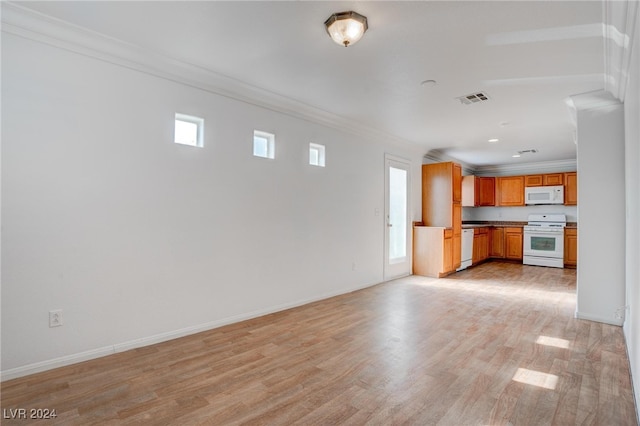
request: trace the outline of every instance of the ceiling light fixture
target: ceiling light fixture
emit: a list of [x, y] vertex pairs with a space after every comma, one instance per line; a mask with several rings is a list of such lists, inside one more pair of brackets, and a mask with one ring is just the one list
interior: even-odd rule
[[338, 44], [347, 47], [357, 42], [361, 38], [368, 28], [367, 18], [353, 11], [347, 11], [333, 14], [324, 22], [328, 35]]
[[495, 143], [499, 142], [499, 139], [495, 138], [491, 139], [490, 139], [487, 141], [491, 143]]

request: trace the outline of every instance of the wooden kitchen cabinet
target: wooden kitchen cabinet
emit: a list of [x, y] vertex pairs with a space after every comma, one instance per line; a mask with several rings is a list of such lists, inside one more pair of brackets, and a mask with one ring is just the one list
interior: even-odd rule
[[564, 239], [564, 263], [565, 267], [570, 267], [574, 268], [577, 267], [577, 259], [578, 241], [577, 228], [565, 228]]
[[553, 173], [549, 174], [543, 174], [529, 175], [525, 176], [525, 187], [542, 186], [555, 186], [564, 184], [564, 173]]
[[524, 196], [525, 176], [510, 176], [508, 177], [496, 177], [496, 206], [524, 206]]
[[505, 250], [504, 231], [504, 227], [490, 227], [489, 244], [489, 256], [493, 258], [505, 258]]
[[453, 205], [460, 202], [461, 198], [461, 185], [462, 179], [460, 166], [450, 162], [443, 163], [427, 164], [422, 166], [422, 221], [425, 226], [454, 227], [454, 223], [453, 210]]
[[456, 163], [452, 163], [452, 174], [453, 184], [452, 188], [453, 194], [453, 203], [457, 202], [460, 203], [462, 199], [462, 169], [460, 165]]
[[525, 186], [527, 187], [542, 186], [543, 184], [543, 176], [542, 174], [538, 174], [536, 175], [529, 175], [525, 176]]
[[475, 184], [477, 177], [472, 175], [462, 176], [461, 187], [462, 191], [461, 198], [461, 205], [464, 207], [473, 207], [477, 206], [476, 201], [476, 193]]
[[413, 274], [437, 278], [443, 277], [455, 271], [457, 267], [454, 264], [454, 255], [453, 230], [440, 227], [415, 226], [413, 229]]
[[489, 257], [489, 228], [486, 227], [474, 228], [473, 250], [472, 253], [472, 264], [476, 264], [485, 260]]
[[508, 227], [504, 229], [505, 239], [504, 237], [505, 245], [505, 258], [509, 259], [518, 260], [523, 260], [523, 228]]
[[455, 271], [454, 265], [453, 254], [453, 238], [451, 230], [445, 230], [443, 240], [443, 260], [441, 276]]
[[578, 201], [577, 196], [577, 172], [569, 172], [564, 174], [565, 196], [565, 200], [564, 205], [577, 205]]
[[453, 203], [452, 208], [453, 221], [452, 234], [453, 256], [453, 269], [455, 270], [461, 266], [461, 254], [462, 234], [462, 230], [461, 226], [462, 222], [462, 207], [460, 203]]
[[544, 174], [543, 177], [543, 186], [554, 186], [563, 185], [564, 183], [564, 174], [562, 173], [555, 173], [553, 174]]
[[477, 198], [478, 206], [495, 206], [495, 177], [478, 177], [476, 187], [478, 195]]
[[489, 206], [495, 206], [495, 177], [479, 177], [470, 175], [462, 177], [462, 206], [468, 207]]
[[454, 270], [460, 266], [461, 260], [461, 240], [462, 210], [461, 206], [462, 192], [462, 170], [460, 165], [452, 162], [422, 165], [422, 221], [425, 226], [451, 228], [452, 234], [452, 262]]

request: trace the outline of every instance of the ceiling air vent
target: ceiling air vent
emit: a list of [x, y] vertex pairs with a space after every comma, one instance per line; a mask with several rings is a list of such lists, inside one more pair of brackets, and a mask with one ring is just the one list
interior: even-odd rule
[[481, 102], [489, 100], [489, 97], [486, 92], [476, 92], [471, 94], [455, 98], [457, 99], [463, 104], [469, 105], [470, 104]]

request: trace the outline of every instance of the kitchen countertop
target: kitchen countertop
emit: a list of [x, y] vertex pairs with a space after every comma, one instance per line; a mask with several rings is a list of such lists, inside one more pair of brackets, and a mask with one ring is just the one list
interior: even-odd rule
[[[462, 226], [463, 229], [470, 229], [482, 227], [491, 227], [489, 226], [498, 227], [524, 227], [528, 223], [521, 221], [463, 221]], [[567, 222], [567, 228], [577, 228], [577, 222]]]
[[463, 221], [462, 226], [463, 229], [468, 229], [482, 227], [491, 227], [489, 226], [498, 227], [521, 227], [525, 226], [528, 222], [512, 221]]

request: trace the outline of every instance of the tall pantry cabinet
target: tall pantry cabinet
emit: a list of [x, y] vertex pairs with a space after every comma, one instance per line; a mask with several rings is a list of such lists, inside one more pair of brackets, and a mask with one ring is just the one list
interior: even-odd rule
[[[462, 193], [462, 170], [460, 165], [452, 162], [422, 165], [422, 222], [425, 227], [438, 227], [447, 228], [444, 237], [447, 241], [447, 236], [451, 234], [451, 242], [445, 241], [438, 247], [429, 247], [430, 252], [441, 250], [445, 252], [438, 258], [445, 259], [444, 265], [437, 265], [439, 276], [443, 276], [458, 269], [461, 263], [461, 241], [462, 209], [461, 205]], [[414, 260], [414, 272], [419, 274], [423, 267], [422, 262], [428, 262], [425, 258], [418, 256]], [[420, 240], [415, 243], [420, 244]]]

